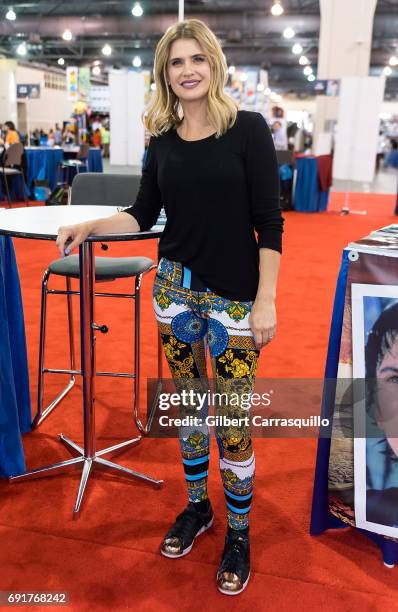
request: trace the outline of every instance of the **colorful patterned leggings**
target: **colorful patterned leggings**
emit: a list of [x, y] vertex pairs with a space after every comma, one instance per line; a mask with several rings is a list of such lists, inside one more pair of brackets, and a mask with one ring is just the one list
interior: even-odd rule
[[[248, 396], [253, 387], [258, 360], [258, 354], [248, 320], [253, 302], [230, 301], [211, 292], [190, 270], [179, 263], [161, 258], [154, 283], [153, 304], [165, 353], [177, 391], [185, 390], [206, 393], [209, 389], [206, 365], [206, 351], [209, 347], [214, 384], [214, 393], [218, 399], [214, 405], [216, 438], [219, 450], [220, 469], [226, 500], [228, 525], [234, 529], [247, 529], [252, 498], [255, 464], [250, 432]], [[199, 424], [180, 426], [179, 433], [185, 476], [187, 484], [189, 501], [198, 502], [207, 499], [207, 485], [210, 435], [206, 419], [209, 408], [208, 402], [198, 411], [200, 402], [191, 401], [189, 406], [180, 406], [180, 416], [199, 415]], [[229, 425], [233, 418], [238, 425]]]

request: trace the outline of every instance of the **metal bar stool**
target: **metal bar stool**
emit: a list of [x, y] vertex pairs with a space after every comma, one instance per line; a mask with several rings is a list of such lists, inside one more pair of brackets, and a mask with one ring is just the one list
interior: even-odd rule
[[[39, 350], [37, 411], [32, 423], [33, 428], [38, 427], [70, 391], [75, 384], [75, 376], [81, 374], [81, 370], [76, 369], [72, 305], [72, 295], [79, 295], [79, 291], [73, 291], [71, 287], [71, 278], [79, 278], [79, 256], [74, 255], [51, 262], [43, 276], [41, 291], [41, 306]], [[117, 278], [134, 278], [134, 293], [124, 293], [95, 292], [95, 296], [108, 298], [117, 297], [135, 300], [134, 319], [134, 368], [132, 373], [124, 372], [96, 372], [96, 376], [108, 376], [134, 379], [134, 394], [133, 409], [135, 422], [140, 432], [145, 434], [149, 432], [160, 389], [159, 383], [146, 425], [143, 424], [139, 416], [140, 348], [140, 290], [143, 277], [157, 266], [148, 257], [118, 257], [120, 258], [95, 257], [95, 280], [99, 282], [115, 280]], [[130, 206], [139, 190], [140, 176], [94, 173], [76, 174], [71, 191], [70, 205], [107, 205]], [[45, 367], [45, 352], [47, 305], [48, 294], [57, 295], [66, 295], [68, 318], [70, 369], [49, 368]], [[69, 374], [69, 381], [65, 388], [53, 399], [47, 407], [43, 408], [44, 386], [44, 374], [55, 374]], [[48, 282], [51, 274], [66, 277], [66, 290], [48, 289]], [[158, 381], [162, 380], [162, 357], [160, 340], [158, 335], [158, 353], [157, 357]], [[108, 329], [106, 325], [96, 327], [101, 333], [107, 333]]]
[[[56, 184], [59, 184], [59, 177], [61, 172], [62, 174], [63, 183], [69, 184], [70, 175], [70, 171], [74, 170], [78, 175], [83, 167], [87, 173], [89, 171], [88, 164], [88, 160], [90, 148], [90, 144], [84, 143], [80, 145], [80, 146], [75, 159], [65, 159], [60, 162], [57, 167], [56, 176]], [[66, 178], [65, 175], [65, 170], [66, 172]]]

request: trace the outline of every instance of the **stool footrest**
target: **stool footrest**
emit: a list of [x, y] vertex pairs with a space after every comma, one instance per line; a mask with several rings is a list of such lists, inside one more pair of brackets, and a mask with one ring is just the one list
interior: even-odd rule
[[[42, 371], [45, 373], [58, 374], [81, 375], [81, 370], [60, 369], [46, 368]], [[135, 375], [131, 373], [119, 372], [96, 372], [97, 377], [98, 376], [123, 377], [124, 378], [135, 378]]]

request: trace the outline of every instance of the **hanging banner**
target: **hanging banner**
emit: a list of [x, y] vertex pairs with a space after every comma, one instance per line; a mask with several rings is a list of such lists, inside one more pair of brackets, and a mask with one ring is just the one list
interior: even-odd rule
[[66, 72], [67, 97], [69, 101], [77, 101], [79, 98], [78, 84], [78, 80], [79, 68], [77, 67], [68, 66]]
[[78, 71], [78, 87], [79, 99], [83, 101], [88, 101], [90, 98], [91, 87], [90, 78], [90, 67], [81, 67]]

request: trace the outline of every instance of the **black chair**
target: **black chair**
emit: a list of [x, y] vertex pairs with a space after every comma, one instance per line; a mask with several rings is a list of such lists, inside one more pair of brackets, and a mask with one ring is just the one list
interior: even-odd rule
[[[79, 255], [72, 255], [51, 262], [44, 274], [42, 282], [38, 379], [38, 396], [37, 411], [32, 424], [33, 428], [39, 426], [67, 394], [75, 383], [75, 376], [82, 373], [76, 369], [72, 311], [72, 295], [79, 295], [79, 291], [71, 291], [71, 278], [79, 278]], [[134, 324], [134, 364], [133, 373], [117, 372], [96, 372], [100, 376], [112, 376], [128, 378], [134, 378], [134, 400], [133, 405], [136, 424], [142, 433], [148, 433], [148, 429], [142, 425], [138, 415], [140, 363], [140, 289], [143, 276], [157, 267], [149, 257], [95, 257], [95, 282], [112, 281], [118, 278], [135, 278], [134, 293], [126, 294], [95, 292], [95, 296], [129, 298], [135, 300]], [[139, 176], [92, 173], [77, 174], [71, 188], [71, 205], [112, 205], [126, 207], [133, 203], [139, 188], [140, 180]], [[67, 295], [69, 338], [70, 369], [45, 368], [44, 360], [45, 354], [47, 298], [49, 294]], [[43, 411], [44, 373], [66, 374], [70, 376], [69, 383]], [[66, 277], [66, 291], [48, 289], [48, 282], [51, 274]], [[158, 369], [161, 370], [161, 349], [158, 345]], [[104, 324], [99, 330], [106, 334], [108, 329]]]
[[21, 176], [23, 184], [24, 200], [28, 206], [28, 200], [26, 194], [26, 187], [23, 164], [24, 154], [24, 147], [22, 143], [16, 143], [11, 145], [10, 145], [8, 149], [4, 149], [2, 156], [0, 170], [4, 185], [9, 208], [11, 205], [11, 201], [9, 187], [7, 177], [9, 178], [17, 176]]

